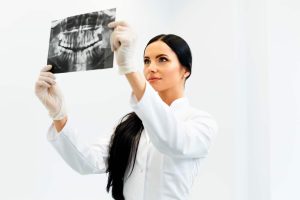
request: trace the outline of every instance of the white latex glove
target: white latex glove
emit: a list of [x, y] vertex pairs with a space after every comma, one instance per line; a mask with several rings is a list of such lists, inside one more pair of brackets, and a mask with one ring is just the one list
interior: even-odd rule
[[36, 81], [35, 88], [35, 94], [46, 108], [48, 110], [50, 117], [54, 120], [58, 120], [63, 119], [66, 115], [66, 110], [64, 101], [63, 96], [58, 86], [55, 81], [55, 77], [53, 73], [49, 72], [49, 70], [53, 67], [50, 65], [46, 65], [41, 71], [38, 80]]
[[136, 39], [136, 35], [133, 31], [132, 29], [126, 22], [122, 21], [115, 21], [117, 22], [112, 22], [108, 24], [109, 29], [110, 28], [114, 28], [114, 31], [112, 32], [110, 40], [111, 46], [112, 51], [115, 51], [116, 55], [117, 65], [118, 63], [119, 69], [118, 67], [119, 74], [123, 75], [132, 72], [136, 72], [137, 68], [134, 63], [133, 58], [134, 60], [134, 54]]

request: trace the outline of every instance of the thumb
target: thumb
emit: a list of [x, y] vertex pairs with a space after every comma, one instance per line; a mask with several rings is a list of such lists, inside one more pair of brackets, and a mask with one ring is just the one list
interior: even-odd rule
[[110, 22], [108, 25], [109, 28], [116, 28], [118, 26], [123, 26], [128, 27], [129, 26], [127, 22], [123, 21], [116, 21], [114, 22]]
[[114, 51], [115, 51], [119, 48], [121, 44], [118, 38], [118, 34], [117, 36], [118, 33], [114, 31], [115, 32], [112, 32], [110, 39], [111, 46], [111, 50]]
[[41, 69], [41, 72], [45, 72], [49, 71], [52, 67], [52, 65], [47, 65]]

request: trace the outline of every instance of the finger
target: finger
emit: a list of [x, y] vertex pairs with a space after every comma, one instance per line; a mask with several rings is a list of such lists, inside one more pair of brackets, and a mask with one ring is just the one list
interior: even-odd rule
[[110, 28], [114, 28], [115, 26], [115, 22], [110, 22], [107, 26]]
[[114, 35], [113, 45], [115, 50], [117, 50], [119, 48], [120, 44], [119, 35], [117, 34]]
[[44, 76], [40, 76], [39, 79], [39, 81], [44, 81], [51, 85], [57, 84], [56, 83], [52, 78]]
[[129, 39], [128, 33], [124, 32], [120, 32], [118, 35], [118, 40], [121, 41], [128, 41]]
[[119, 38], [118, 40], [119, 35], [118, 37], [119, 33], [115, 31], [114, 31], [111, 36], [111, 45], [112, 51], [114, 51], [118, 49], [121, 44]]
[[110, 42], [111, 50], [114, 51], [113, 40], [114, 35], [113, 37], [114, 32], [113, 31], [110, 37]]
[[52, 67], [52, 65], [47, 65], [41, 69], [41, 72], [45, 72], [49, 71]]
[[118, 25], [120, 26], [118, 26], [113, 30], [116, 31], [124, 31], [128, 29], [128, 27], [122, 26]]
[[40, 72], [40, 76], [50, 77], [51, 78], [55, 80], [56, 79], [55, 75], [51, 72]]
[[128, 27], [129, 26], [127, 22], [123, 21], [116, 21], [114, 22], [110, 22], [108, 25], [109, 28], [114, 28], [118, 26], [123, 26]]
[[38, 80], [36, 83], [37, 88], [38, 87], [45, 88], [49, 88], [52, 86], [46, 82], [42, 80]]

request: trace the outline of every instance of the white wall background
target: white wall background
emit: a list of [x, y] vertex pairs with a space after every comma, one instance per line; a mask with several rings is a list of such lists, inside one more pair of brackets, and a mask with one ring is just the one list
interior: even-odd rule
[[[46, 140], [46, 131], [51, 122], [45, 110], [34, 95], [34, 83], [42, 66], [46, 65], [51, 20], [58, 19], [73, 15], [117, 7], [117, 18], [129, 21], [136, 30], [139, 36], [137, 52], [137, 65], [142, 66], [142, 52], [147, 41], [153, 36], [160, 33], [174, 33], [182, 36], [190, 44], [193, 54], [193, 73], [186, 87], [186, 94], [194, 106], [207, 111], [214, 115], [219, 124], [220, 133], [203, 168], [192, 190], [191, 199], [220, 200], [299, 200], [300, 196], [298, 192], [300, 175], [299, 143], [300, 123], [300, 55], [300, 31], [299, 24], [300, 3], [295, 0], [170, 0], [155, 1], [137, 0], [91, 0], [79, 1], [71, 0], [19, 1], [1, 2], [0, 51], [1, 59], [0, 70], [0, 199], [11, 200], [21, 200], [110, 199], [105, 191], [106, 175], [93, 175], [81, 176], [68, 167]], [[117, 75], [116, 69], [72, 73], [57, 75], [58, 81], [65, 95], [69, 110], [69, 114], [78, 125], [83, 140], [90, 142], [97, 136], [106, 134], [119, 118], [129, 111], [128, 100], [130, 91], [125, 79]]]
[[270, 169], [271, 179], [271, 194], [272, 200], [279, 200], [283, 199], [296, 200], [300, 199], [299, 189], [300, 171], [299, 173], [300, 165], [300, 76], [300, 28], [299, 24], [300, 18], [300, 2], [291, 0], [287, 1], [279, 0], [268, 1], [269, 7], [268, 16], [269, 32], [268, 36], [269, 56], [269, 64], [270, 68], [268, 78], [268, 82], [270, 86], [269, 92], [270, 96], [269, 104], [270, 114], [270, 148], [271, 154], [270, 161], [272, 165]]

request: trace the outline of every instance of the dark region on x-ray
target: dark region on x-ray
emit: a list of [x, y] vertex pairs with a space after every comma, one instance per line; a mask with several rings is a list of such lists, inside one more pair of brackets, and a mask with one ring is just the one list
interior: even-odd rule
[[110, 47], [110, 37], [112, 30], [107, 26], [109, 22], [115, 21], [116, 8], [111, 9], [68, 17], [64, 19], [52, 21], [49, 45], [47, 64], [52, 65], [51, 73], [60, 73], [91, 70], [99, 69], [112, 68], [113, 66], [113, 53]]

